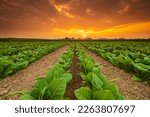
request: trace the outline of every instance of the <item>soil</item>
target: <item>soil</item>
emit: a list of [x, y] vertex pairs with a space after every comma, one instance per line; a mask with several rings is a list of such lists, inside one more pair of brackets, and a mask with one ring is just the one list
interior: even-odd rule
[[133, 74], [131, 73], [127, 73], [124, 71], [114, 66], [109, 62], [105, 60], [99, 56], [98, 56], [92, 52], [86, 49], [85, 48], [85, 52], [95, 60], [95, 62], [99, 64], [100, 66], [100, 70], [108, 79], [109, 80], [115, 79], [118, 78], [116, 81], [114, 81], [116, 85], [117, 85], [119, 89], [121, 94], [125, 96], [130, 100], [150, 100], [150, 87], [147, 83], [141, 82], [136, 82], [131, 80], [131, 79], [133, 76]]
[[58, 60], [59, 56], [65, 52], [69, 46], [64, 46], [52, 52], [38, 60], [29, 65], [28, 67], [24, 69], [19, 71], [13, 75], [5, 78], [1, 80], [0, 81], [0, 99], [10, 99], [10, 100], [14, 99], [18, 99], [18, 96], [7, 96], [9, 97], [5, 96], [9, 93], [25, 90], [31, 90], [34, 84], [34, 80], [37, 78], [41, 77], [45, 77], [45, 73], [48, 71], [49, 67], [56, 63]]
[[79, 88], [81, 87], [82, 82], [82, 78], [80, 76], [80, 71], [81, 71], [78, 58], [77, 57], [75, 53], [72, 59], [72, 62], [70, 66], [70, 69], [69, 69], [72, 74], [73, 78], [67, 86], [66, 92], [65, 93], [65, 97], [66, 97], [72, 100], [76, 100], [76, 98], [74, 94], [74, 91]]

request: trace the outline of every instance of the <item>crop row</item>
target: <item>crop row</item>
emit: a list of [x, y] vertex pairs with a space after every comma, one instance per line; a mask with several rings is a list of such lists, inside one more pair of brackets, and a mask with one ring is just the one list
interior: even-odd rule
[[78, 57], [80, 61], [80, 65], [82, 69], [82, 72], [80, 74], [83, 80], [83, 82], [82, 87], [76, 90], [75, 91], [75, 96], [80, 100], [119, 100], [126, 99], [125, 97], [120, 94], [118, 89], [116, 85], [112, 82], [114, 81], [108, 81], [105, 76], [101, 73], [99, 67], [91, 57], [86, 55], [81, 47], [78, 46], [77, 49]]
[[54, 42], [39, 42], [31, 44], [29, 43], [7, 43], [1, 44], [5, 46], [1, 47], [0, 48], [0, 78], [3, 78], [14, 73], [19, 70], [24, 68], [34, 61], [42, 57], [42, 56], [47, 54], [64, 45], [64, 43]]
[[35, 81], [35, 83], [33, 89], [29, 91], [23, 91], [18, 93], [22, 96], [20, 96], [20, 99], [27, 100], [60, 100], [65, 99], [64, 95], [65, 93], [67, 84], [71, 81], [72, 77], [72, 74], [68, 71], [69, 65], [70, 67], [71, 60], [73, 53], [73, 51], [71, 47], [67, 52], [66, 52], [59, 58], [58, 63], [57, 63], [53, 66], [49, 70], [47, 73], [45, 78], [37, 78]]
[[149, 43], [143, 42], [137, 43], [139, 42], [129, 42], [131, 43], [125, 42], [120, 43], [118, 42], [87, 42], [89, 43], [84, 43], [84, 47], [85, 46], [90, 50], [98, 55], [102, 57], [113, 64], [114, 65], [122, 69], [123, 69], [128, 72], [134, 72], [137, 74], [132, 79], [136, 81], [143, 81], [150, 82], [150, 45], [148, 46]]
[[81, 47], [77, 45], [78, 46], [73, 46], [66, 51], [59, 59], [57, 63], [51, 67], [44, 78], [37, 78], [34, 85], [33, 89], [29, 91], [25, 91], [17, 92], [17, 94], [21, 94], [20, 99], [31, 100], [56, 100], [69, 99], [63, 95], [67, 92], [66, 87], [69, 84], [72, 79], [72, 75], [69, 71], [69, 67], [72, 61], [72, 57], [74, 53], [74, 52], [78, 54], [77, 55], [80, 61], [80, 65], [82, 69], [82, 71], [80, 74], [83, 80], [83, 83], [81, 88], [75, 90], [74, 93], [77, 99], [80, 100], [117, 100], [126, 99], [125, 97], [120, 94], [118, 89], [116, 85], [112, 81], [108, 81], [105, 76], [101, 74], [99, 70], [99, 66], [96, 64], [92, 58], [86, 55]]

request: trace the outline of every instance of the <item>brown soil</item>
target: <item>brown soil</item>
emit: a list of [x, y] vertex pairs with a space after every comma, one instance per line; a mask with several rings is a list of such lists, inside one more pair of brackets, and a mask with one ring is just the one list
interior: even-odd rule
[[18, 91], [27, 90], [33, 89], [32, 88], [34, 84], [34, 79], [38, 77], [44, 77], [46, 72], [48, 71], [49, 67], [56, 63], [58, 60], [59, 56], [67, 50], [68, 46], [64, 46], [64, 47], [58, 49], [49, 54], [34, 62], [26, 68], [22, 70], [19, 71], [13, 75], [3, 79], [4, 80], [0, 80], [0, 99], [18, 99], [18, 97], [16, 96], [12, 96], [6, 97], [7, 94], [10, 93]]
[[150, 86], [147, 84], [143, 82], [136, 82], [131, 80], [131, 79], [133, 76], [133, 74], [127, 73], [124, 71], [114, 66], [110, 63], [102, 58], [98, 56], [92, 52], [86, 49], [85, 48], [85, 52], [92, 57], [93, 57], [94, 61], [100, 65], [100, 71], [110, 80], [117, 78], [118, 78], [115, 82], [119, 89], [121, 94], [126, 96], [129, 98], [127, 99], [134, 100], [150, 100]]
[[77, 89], [81, 87], [82, 82], [82, 78], [80, 76], [80, 70], [79, 61], [76, 55], [74, 53], [73, 59], [72, 57], [72, 62], [70, 66], [70, 71], [72, 74], [73, 78], [67, 86], [66, 92], [65, 93], [65, 97], [66, 97], [72, 100], [76, 100], [76, 98], [74, 94], [74, 91]]

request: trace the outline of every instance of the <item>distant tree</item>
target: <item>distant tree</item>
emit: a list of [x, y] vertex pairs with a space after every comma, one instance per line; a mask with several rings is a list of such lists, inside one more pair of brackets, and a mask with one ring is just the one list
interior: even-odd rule
[[65, 40], [69, 40], [69, 38], [67, 37], [65, 37]]

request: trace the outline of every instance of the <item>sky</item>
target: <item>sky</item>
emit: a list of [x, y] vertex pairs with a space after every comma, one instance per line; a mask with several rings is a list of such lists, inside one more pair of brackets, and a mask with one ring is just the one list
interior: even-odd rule
[[58, 38], [71, 37], [78, 38], [88, 38], [86, 37], [95, 38], [150, 38], [150, 0], [0, 0], [0, 37], [15, 37], [46, 38], [53, 38], [51, 39]]

